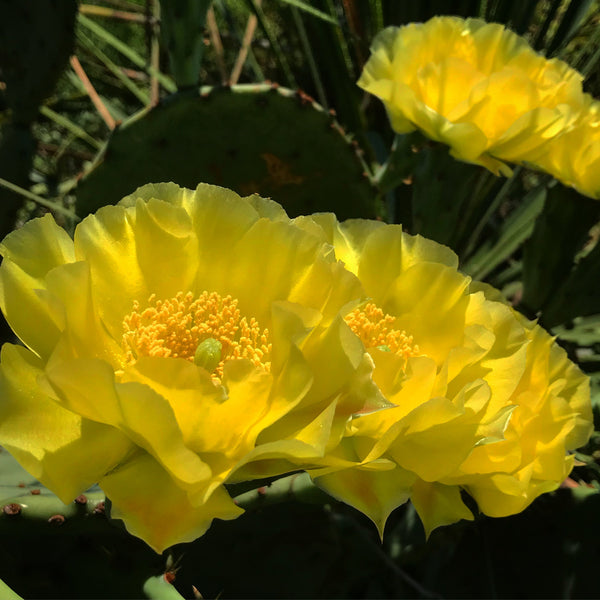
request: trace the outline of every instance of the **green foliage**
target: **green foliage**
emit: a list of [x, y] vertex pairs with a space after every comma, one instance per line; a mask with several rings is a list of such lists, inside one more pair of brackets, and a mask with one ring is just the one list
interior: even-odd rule
[[[73, 48], [73, 31], [77, 8], [76, 0], [49, 1], [45, 0], [32, 0], [24, 3], [17, 0], [1, 0], [0, 5], [0, 72], [5, 84], [3, 99], [8, 113], [4, 119], [0, 119], [0, 177], [22, 187], [27, 187], [35, 149], [35, 142], [31, 132], [31, 124], [37, 115], [40, 103], [52, 92]], [[0, 236], [4, 237], [14, 226], [18, 210], [23, 200], [12, 191], [0, 186]]]
[[2, 0], [0, 7], [2, 18], [0, 22], [0, 66], [6, 87], [5, 98], [8, 107], [12, 110], [14, 123], [28, 124], [35, 118], [39, 105], [45, 97], [51, 94], [73, 48], [73, 30], [77, 7], [76, 0], [49, 1], [45, 0], [31, 0], [25, 3], [14, 0]]
[[199, 85], [200, 67], [203, 50], [203, 32], [207, 11], [211, 4], [211, 0], [161, 0], [161, 14], [163, 38], [164, 45], [168, 51], [170, 68], [178, 88], [192, 87]]
[[[590, 228], [600, 219], [600, 203], [582, 196], [573, 190], [554, 185], [548, 192], [544, 209], [537, 219], [531, 237], [524, 246], [523, 273], [524, 287], [522, 304], [531, 312], [543, 311], [545, 320], [552, 318], [547, 315], [546, 307], [552, 304], [554, 314], [562, 310], [565, 315], [577, 316], [590, 314], [600, 308], [592, 303], [589, 307], [580, 305], [574, 310], [569, 307], [560, 308], [556, 299], [567, 295], [567, 290], [556, 290], [556, 282], [565, 282], [573, 269], [576, 256], [589, 239]], [[553, 326], [560, 316], [555, 316]], [[590, 301], [594, 294], [590, 292]]]

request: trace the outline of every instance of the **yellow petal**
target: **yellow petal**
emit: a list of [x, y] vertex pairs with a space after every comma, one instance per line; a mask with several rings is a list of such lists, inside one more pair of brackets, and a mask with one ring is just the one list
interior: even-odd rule
[[55, 267], [74, 261], [73, 243], [64, 230], [57, 225], [50, 214], [40, 218], [31, 220], [21, 228], [9, 234], [0, 245], [0, 252], [4, 258], [0, 271], [0, 306], [10, 325], [24, 343], [40, 356], [47, 358], [57, 340], [62, 324], [62, 314], [43, 293], [46, 288], [45, 275]]
[[103, 324], [100, 320], [96, 302], [93, 297], [93, 289], [90, 274], [89, 265], [84, 262], [76, 262], [56, 268], [49, 272], [46, 278], [48, 292], [59, 302], [64, 312], [64, 324], [66, 332], [60, 339], [61, 348], [60, 352], [65, 352], [68, 346], [73, 355], [103, 358], [113, 364], [119, 364], [123, 352], [121, 348], [107, 332]]
[[115, 383], [113, 370], [106, 362], [96, 359], [74, 359], [69, 361], [50, 362], [46, 370], [47, 377], [67, 408], [87, 418], [114, 426], [122, 431], [134, 443], [153, 455], [181, 485], [194, 489], [202, 488], [211, 475], [209, 467], [193, 452], [186, 447], [172, 408], [164, 398], [147, 386], [136, 382]]
[[432, 531], [438, 527], [454, 523], [462, 519], [473, 520], [473, 516], [471, 512], [462, 501], [459, 488], [454, 486], [447, 486], [437, 483], [430, 483], [418, 480], [413, 483], [411, 500], [423, 524], [427, 539]]
[[43, 363], [31, 352], [21, 347], [6, 344], [2, 347], [0, 375], [0, 443], [35, 477], [60, 497], [63, 502], [68, 503], [96, 482], [107, 472], [124, 459], [133, 446], [126, 436], [112, 427], [91, 421], [62, 407], [39, 387], [38, 381], [43, 375]]
[[88, 262], [94, 287], [94, 297], [98, 304], [99, 315], [114, 339], [119, 339], [122, 334], [122, 317], [130, 312], [134, 300], [145, 301], [150, 293], [137, 260], [135, 232], [132, 222], [134, 209], [126, 209], [120, 206], [107, 206], [100, 209], [96, 214], [86, 217], [76, 228], [74, 239], [77, 259]]
[[[412, 236], [404, 235], [400, 226], [390, 225], [369, 231], [362, 248], [358, 276], [368, 295], [376, 299], [380, 303], [387, 295], [391, 284], [412, 267], [426, 263], [438, 263], [452, 267], [457, 267], [457, 256], [448, 248], [419, 236]], [[355, 222], [350, 226], [355, 240], [358, 236], [359, 223]]]
[[416, 478], [414, 474], [397, 467], [392, 470], [386, 470], [381, 472], [363, 469], [356, 467], [342, 470], [315, 478], [315, 484], [335, 498], [344, 502], [361, 511], [374, 522], [382, 539], [387, 519], [393, 510], [408, 500], [411, 488]]
[[156, 552], [160, 553], [170, 546], [179, 543], [192, 541], [203, 534], [208, 529], [215, 518], [226, 520], [236, 519], [244, 511], [237, 507], [223, 488], [217, 488], [204, 503], [192, 503], [186, 492], [176, 485], [168, 474], [158, 462], [146, 453], [140, 453], [101, 480], [100, 485], [112, 502], [112, 517], [122, 519], [130, 532], [146, 541]]
[[[371, 49], [372, 53], [358, 82], [362, 88], [380, 98], [386, 107], [393, 129], [400, 134], [419, 129], [429, 138], [449, 145], [453, 157], [486, 167], [496, 174], [510, 175], [511, 171], [506, 162], [536, 161], [539, 166], [566, 161], [551, 159], [544, 161], [544, 151], [552, 145], [547, 141], [569, 130], [587, 103], [581, 87], [582, 76], [559, 59], [547, 59], [537, 53], [521, 38], [501, 25], [480, 20], [443, 16], [435, 17], [424, 23], [412, 23], [400, 28], [392, 27], [385, 29], [376, 36]], [[569, 167], [556, 169], [564, 175]]]

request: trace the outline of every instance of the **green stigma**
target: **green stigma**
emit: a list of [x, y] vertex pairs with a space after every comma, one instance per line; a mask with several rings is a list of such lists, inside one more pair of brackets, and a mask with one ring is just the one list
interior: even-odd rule
[[221, 360], [221, 355], [222, 343], [214, 338], [207, 338], [200, 343], [197, 348], [194, 357], [194, 363], [198, 366], [202, 367], [211, 373], [215, 370]]
[[386, 352], [391, 352], [391, 348], [389, 346], [385, 345], [381, 345], [376, 347], [379, 350]]

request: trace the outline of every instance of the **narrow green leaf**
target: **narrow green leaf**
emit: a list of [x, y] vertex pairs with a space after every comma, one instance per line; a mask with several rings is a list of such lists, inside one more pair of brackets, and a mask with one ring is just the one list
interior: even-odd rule
[[545, 327], [551, 327], [568, 322], [576, 317], [592, 315], [600, 312], [600, 294], [598, 290], [598, 283], [600, 279], [600, 242], [583, 258], [579, 262], [568, 277], [554, 293], [542, 313], [541, 320]]
[[506, 220], [500, 229], [498, 239], [494, 242], [489, 242], [483, 245], [478, 252], [469, 259], [462, 267], [465, 272], [476, 279], [483, 279], [505, 260], [511, 256], [532, 233], [535, 220], [543, 208], [546, 192], [545, 187], [541, 186], [526, 194], [522, 203]]
[[339, 24], [336, 19], [326, 13], [319, 10], [300, 0], [281, 0], [279, 1], [290, 5], [308, 13], [324, 21], [339, 27]]
[[159, 71], [148, 65], [148, 61], [120, 40], [94, 21], [79, 13], [78, 18], [78, 23], [86, 28], [127, 58], [137, 66], [156, 78], [159, 82], [167, 91], [172, 93], [176, 91], [177, 87], [171, 79]]
[[316, 89], [319, 102], [326, 109], [328, 109], [328, 105], [324, 87], [320, 76], [319, 71], [315, 57], [313, 54], [312, 47], [308, 38], [301, 15], [299, 13], [298, 9], [292, 7], [292, 13], [294, 20], [300, 39], [306, 59], [308, 63], [313, 80]]
[[298, 85], [283, 51], [276, 36], [273, 31], [271, 25], [262, 8], [255, 0], [246, 0], [250, 10], [256, 15], [259, 24], [268, 39], [277, 60], [285, 76], [287, 85], [297, 89]]
[[513, 171], [512, 176], [504, 182], [501, 188], [491, 201], [489, 202], [485, 211], [474, 226], [468, 237], [464, 253], [465, 256], [469, 256], [474, 249], [485, 227], [489, 222], [492, 216], [497, 212], [499, 208], [521, 173], [522, 168], [518, 165]]
[[104, 64], [107, 69], [134, 95], [138, 98], [143, 105], [148, 105], [150, 101], [149, 95], [132, 82], [130, 78], [126, 76], [122, 69], [117, 65], [84, 33], [80, 28], [77, 32], [77, 38], [82, 47], [91, 53]]
[[600, 26], [598, 26], [593, 35], [589, 37], [582, 49], [581, 55], [585, 55], [586, 52], [594, 50], [593, 51], [590, 57], [583, 65], [580, 69], [580, 72], [587, 78], [597, 66], [600, 61]]
[[43, 198], [32, 193], [27, 190], [4, 179], [0, 178], [0, 186], [4, 187], [22, 196], [27, 199], [35, 202], [58, 213], [62, 214], [70, 218], [78, 221], [80, 219], [74, 213], [60, 204]]
[[552, 40], [548, 42], [547, 52], [548, 56], [552, 56], [556, 54], [560, 54], [560, 52], [576, 34], [585, 19], [594, 0], [577, 0], [574, 2], [571, 0], [568, 4], [567, 8]]
[[54, 111], [46, 106], [42, 105], [40, 108], [40, 113], [57, 124], [62, 126], [77, 137], [85, 141], [96, 149], [101, 149], [103, 145], [102, 143], [91, 136], [83, 129], [64, 116]]
[[584, 197], [571, 188], [567, 188], [561, 185], [556, 185], [549, 189], [544, 209], [537, 220], [531, 238], [525, 243], [523, 261], [523, 304], [532, 314], [541, 309], [560, 283], [568, 276], [573, 266], [576, 255], [588, 238], [589, 229], [600, 219], [600, 205], [597, 201]]

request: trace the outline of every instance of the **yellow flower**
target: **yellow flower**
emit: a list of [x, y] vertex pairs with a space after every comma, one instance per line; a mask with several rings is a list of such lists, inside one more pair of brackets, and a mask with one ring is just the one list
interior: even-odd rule
[[373, 41], [371, 56], [358, 83], [362, 88], [380, 98], [385, 104], [394, 130], [399, 133], [407, 133], [419, 129], [429, 138], [449, 145], [453, 156], [464, 161], [482, 165], [495, 173], [511, 174], [507, 162], [517, 163], [526, 160], [551, 138], [567, 127], [577, 116], [584, 103], [580, 74], [558, 59], [546, 59], [537, 53], [521, 38], [501, 25], [480, 20], [445, 16], [432, 18], [428, 22], [384, 29]]
[[342, 437], [349, 415], [381, 399], [371, 379], [372, 362], [339, 313], [362, 300], [362, 286], [317, 238], [293, 226], [279, 204], [254, 196], [244, 200], [229, 190], [201, 184], [194, 192], [172, 184], [146, 185], [114, 206], [104, 207], [78, 225], [73, 240], [47, 215], [8, 235], [0, 247], [4, 259], [0, 268], [0, 304], [9, 323], [26, 347], [4, 344], [0, 368], [0, 441], [25, 467], [67, 503], [97, 481], [111, 499], [114, 516], [122, 518], [128, 529], [159, 551], [172, 544], [197, 538], [209, 527], [213, 518], [233, 519], [241, 513], [223, 487], [234, 471], [259, 459], [275, 474], [293, 464], [312, 464]]
[[582, 194], [600, 200], [600, 101], [591, 99], [588, 95], [589, 105], [572, 127], [550, 141], [548, 145], [543, 148], [539, 156], [532, 160], [535, 166], [549, 173], [566, 185], [573, 187]]
[[588, 380], [545, 331], [509, 307], [492, 287], [477, 283], [457, 270], [458, 259], [450, 249], [428, 239], [403, 233], [400, 226], [356, 219], [339, 224], [331, 214], [296, 219], [296, 223], [334, 245], [336, 254], [361, 281], [370, 301], [346, 313], [345, 319], [370, 353], [375, 365], [373, 378], [393, 407], [356, 416], [349, 424], [341, 444], [330, 453], [333, 458], [354, 461], [355, 467], [340, 469], [335, 466], [312, 472], [317, 484], [334, 496], [358, 508], [373, 520], [382, 534], [389, 512], [410, 498], [423, 521], [427, 535], [438, 526], [473, 517], [461, 498], [461, 488], [470, 493], [487, 515], [501, 516], [520, 512], [540, 494], [557, 488], [571, 470], [574, 457], [567, 452], [585, 444], [593, 428]]

